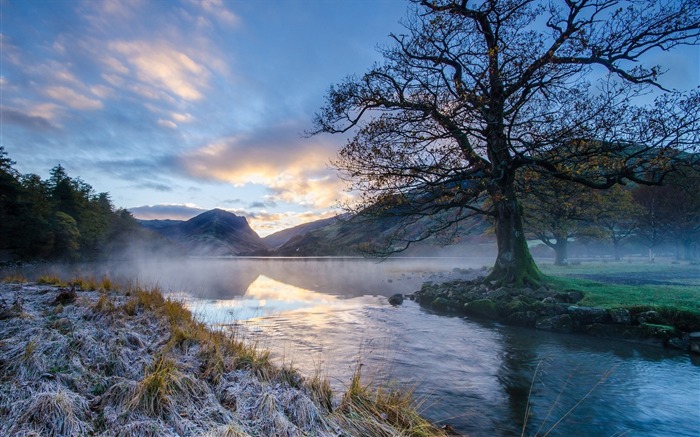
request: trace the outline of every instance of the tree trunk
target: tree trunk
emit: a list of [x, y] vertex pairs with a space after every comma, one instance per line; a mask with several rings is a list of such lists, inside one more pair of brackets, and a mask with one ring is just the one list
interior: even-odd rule
[[619, 261], [621, 260], [620, 247], [620, 240], [613, 240], [614, 258], [615, 261]]
[[517, 200], [512, 182], [500, 185], [492, 197], [495, 208], [496, 230], [498, 253], [494, 268], [485, 280], [499, 286], [521, 287], [526, 286], [537, 286], [541, 279], [542, 275], [535, 263], [528, 248], [522, 223], [522, 210]]
[[561, 266], [568, 265], [568, 240], [566, 236], [557, 238], [554, 248], [555, 252], [555, 258], [554, 265]]

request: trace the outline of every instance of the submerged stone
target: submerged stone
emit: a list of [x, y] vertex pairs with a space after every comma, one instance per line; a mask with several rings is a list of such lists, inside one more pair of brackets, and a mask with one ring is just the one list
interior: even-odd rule
[[516, 326], [527, 327], [535, 327], [536, 320], [538, 319], [539, 315], [532, 311], [518, 311], [520, 312], [515, 312], [506, 317], [507, 318], [503, 321], [507, 324]]
[[693, 332], [689, 334], [689, 348], [691, 352], [691, 353], [700, 354], [700, 332]]
[[535, 325], [536, 329], [553, 331], [554, 332], [562, 332], [566, 333], [571, 332], [572, 328], [572, 319], [570, 315], [566, 314], [561, 314], [548, 317], [544, 317], [537, 320]]
[[403, 294], [395, 294], [388, 298], [388, 302], [392, 305], [397, 306], [402, 304], [404, 299]]

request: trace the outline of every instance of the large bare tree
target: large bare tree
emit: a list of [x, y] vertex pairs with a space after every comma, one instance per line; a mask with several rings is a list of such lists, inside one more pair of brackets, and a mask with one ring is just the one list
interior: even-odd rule
[[[329, 90], [326, 103], [317, 114], [313, 133], [354, 133], [334, 162], [360, 196], [354, 211], [403, 215], [409, 222], [429, 215], [422, 232], [412, 236], [402, 235], [397, 249], [446, 228], [475, 213], [488, 214], [495, 222], [498, 250], [495, 266], [487, 280], [493, 283], [517, 285], [539, 282], [541, 275], [529, 252], [522, 224], [522, 215], [514, 185], [522, 167], [601, 190], [628, 181], [645, 184], [660, 184], [679, 159], [690, 159], [698, 144], [698, 110], [700, 99], [697, 90], [684, 93], [667, 90], [659, 80], [666, 68], [644, 63], [652, 52], [671, 50], [682, 45], [697, 45], [700, 38], [700, 0], [657, 1], [647, 0], [502, 0], [480, 1], [426, 0], [412, 2], [403, 34], [391, 35], [392, 44], [380, 49], [385, 60], [361, 76], [351, 76]], [[651, 92], [657, 95], [655, 102], [639, 106]]]

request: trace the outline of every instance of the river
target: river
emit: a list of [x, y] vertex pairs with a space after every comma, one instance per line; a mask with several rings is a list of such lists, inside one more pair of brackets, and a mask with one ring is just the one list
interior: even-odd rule
[[[408, 300], [396, 308], [388, 304], [386, 296], [416, 291], [425, 280], [440, 281], [477, 274], [488, 259], [396, 259], [380, 263], [359, 259], [231, 259], [195, 259], [174, 263], [157, 262], [111, 266], [104, 271], [112, 277], [136, 277], [144, 285], [158, 285], [186, 303], [198, 317], [215, 326], [222, 326], [270, 351], [278, 363], [289, 363], [307, 375], [321, 370], [337, 390], [342, 390], [359, 363], [366, 381], [385, 381], [411, 388], [425, 416], [441, 425], [448, 424], [468, 436], [520, 436], [526, 415], [525, 435], [550, 435], [573, 436], [700, 436], [700, 360], [682, 353], [654, 347], [566, 334], [555, 334], [435, 314]], [[472, 267], [473, 272], [453, 271], [455, 267]]]

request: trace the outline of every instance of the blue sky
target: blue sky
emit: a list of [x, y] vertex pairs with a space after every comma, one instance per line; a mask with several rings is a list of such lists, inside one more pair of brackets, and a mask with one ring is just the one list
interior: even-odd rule
[[116, 206], [128, 208], [139, 218], [187, 218], [217, 206], [245, 216], [262, 236], [278, 229], [333, 214], [333, 207], [344, 197], [343, 185], [328, 164], [344, 140], [333, 136], [303, 137], [329, 86], [351, 73], [361, 73], [379, 59], [375, 46], [388, 42], [387, 34], [400, 31], [399, 20], [406, 15], [407, 2], [399, 0], [315, 1], [125, 0], [102, 1], [0, 0], [2, 57], [0, 76], [2, 117], [0, 139], [19, 171], [47, 176], [52, 167], [61, 163], [72, 177], [80, 177], [100, 192], [109, 191]]
[[[64, 165], [71, 177], [80, 177], [100, 192], [110, 192], [115, 206], [128, 208], [139, 218], [188, 218], [216, 206], [245, 216], [261, 236], [303, 222], [334, 215], [336, 202], [344, 200], [343, 184], [329, 165], [345, 138], [330, 136], [303, 137], [329, 86], [354, 73], [360, 74], [381, 58], [375, 47], [389, 43], [388, 33], [401, 33], [400, 20], [406, 16], [408, 2], [401, 0], [21, 0], [0, 0], [0, 141], [21, 173], [36, 173], [45, 178], [56, 164]], [[663, 83], [672, 88], [687, 88], [700, 86], [700, 51], [697, 45], [650, 60], [669, 67]]]

